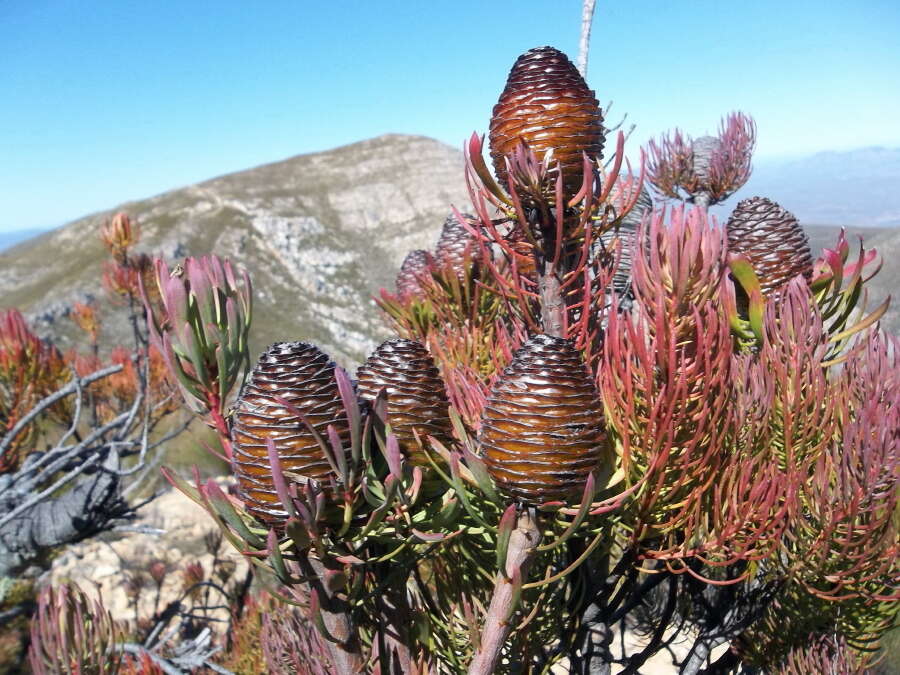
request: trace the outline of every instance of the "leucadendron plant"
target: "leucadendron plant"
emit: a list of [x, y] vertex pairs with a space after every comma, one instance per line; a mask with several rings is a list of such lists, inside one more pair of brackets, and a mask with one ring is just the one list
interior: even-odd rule
[[211, 255], [197, 258], [190, 257], [172, 269], [161, 258], [154, 261], [155, 281], [160, 301], [154, 303], [152, 293], [141, 277], [140, 286], [145, 306], [151, 343], [163, 357], [181, 392], [186, 406], [194, 412], [207, 417], [220, 436], [226, 453], [230, 459], [230, 430], [225, 418], [229, 397], [239, 378], [249, 367], [248, 337], [252, 313], [252, 289], [250, 279], [246, 272], [236, 272], [229, 261]]
[[[705, 210], [741, 186], [748, 176], [756, 126], [746, 114], [728, 117], [718, 138], [687, 139], [679, 133], [650, 148], [649, 180], [660, 194], [694, 203], [655, 209], [644, 186], [644, 163], [634, 172], [624, 158], [624, 134], [609, 142], [596, 96], [564, 53], [542, 46], [517, 59], [490, 121], [490, 169], [483, 156], [483, 138], [473, 134], [464, 147], [472, 213], [452, 208], [435, 250], [410, 253], [398, 276], [396, 293], [383, 290], [377, 302], [397, 336], [376, 349], [353, 379], [315, 345], [291, 340], [270, 346], [253, 368], [229, 419], [222, 406], [245, 363], [250, 281], [238, 285], [229, 265], [212, 258], [190, 260], [175, 272], [156, 263], [163, 312], [150, 312], [154, 335], [192, 408], [216, 418], [232, 446], [236, 493], [227, 495], [214, 483], [169, 478], [210, 513], [280, 601], [301, 607], [327, 644], [335, 673], [518, 673], [639, 671], [652, 655], [672, 646], [682, 674], [744, 665], [791, 673], [809, 663], [862, 664], [898, 614], [899, 344], [876, 325], [886, 305], [866, 313], [864, 284], [878, 269], [877, 255], [861, 248], [853, 263], [845, 240], [814, 261], [798, 220], [761, 196], [741, 203], [723, 228]], [[628, 629], [643, 637], [632, 648], [613, 638]]]
[[123, 641], [123, 629], [117, 626], [109, 612], [96, 600], [90, 600], [75, 584], [44, 588], [37, 598], [37, 609], [31, 625], [31, 646], [29, 652], [29, 664], [32, 672], [36, 675], [95, 673], [99, 675], [113, 675], [119, 672], [125, 655], [116, 646]]

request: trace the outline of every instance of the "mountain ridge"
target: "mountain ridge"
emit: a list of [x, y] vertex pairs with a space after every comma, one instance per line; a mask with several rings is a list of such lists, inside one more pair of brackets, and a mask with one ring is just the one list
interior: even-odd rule
[[[433, 247], [443, 221], [452, 206], [468, 209], [468, 196], [464, 182], [462, 153], [436, 140], [420, 136], [387, 134], [330, 150], [286, 158], [122, 204], [110, 210], [95, 212], [0, 253], [0, 307], [16, 306], [25, 311], [43, 333], [56, 336], [64, 347], [75, 343], [76, 331], [66, 315], [73, 302], [97, 300], [104, 309], [109, 304], [99, 282], [106, 253], [99, 240], [99, 226], [116, 211], [125, 210], [141, 226], [143, 239], [138, 249], [170, 259], [213, 253], [230, 258], [250, 271], [257, 297], [251, 348], [257, 353], [276, 340], [307, 340], [317, 344], [343, 365], [358, 364], [387, 333], [371, 298], [381, 286], [391, 288], [397, 268], [408, 250]], [[887, 265], [873, 284], [872, 300], [878, 300], [900, 286], [895, 260], [900, 252], [900, 230], [853, 226], [848, 229], [848, 238], [858, 234], [881, 250]], [[807, 226], [814, 254], [837, 241], [838, 226]], [[126, 331], [117, 329], [122, 308], [107, 312], [107, 339], [124, 339]], [[892, 308], [884, 323], [895, 332], [900, 328], [900, 316]]]
[[753, 172], [746, 185], [714, 212], [721, 217], [728, 214], [741, 199], [757, 195], [768, 197], [796, 215], [801, 222], [868, 227], [900, 227], [900, 149], [882, 146], [870, 146], [848, 151], [827, 151], [796, 158], [762, 160], [754, 162]]
[[[432, 246], [452, 203], [465, 209], [468, 201], [464, 183], [462, 152], [427, 137], [389, 134], [323, 152], [300, 155], [214, 178], [91, 214], [0, 254], [0, 295], [5, 306], [18, 306], [36, 320], [41, 331], [60, 335], [63, 344], [72, 342], [74, 334], [64, 317], [71, 303], [105, 297], [99, 282], [105, 253], [99, 240], [99, 225], [116, 211], [125, 210], [139, 223], [142, 233], [140, 249], [169, 259], [212, 253], [229, 257], [250, 271], [257, 294], [253, 347], [257, 352], [273, 340], [313, 340], [341, 363], [359, 362], [385, 332], [370, 297], [380, 286], [391, 286], [396, 269], [408, 249]], [[55, 261], [52, 268], [40, 263], [48, 258]]]

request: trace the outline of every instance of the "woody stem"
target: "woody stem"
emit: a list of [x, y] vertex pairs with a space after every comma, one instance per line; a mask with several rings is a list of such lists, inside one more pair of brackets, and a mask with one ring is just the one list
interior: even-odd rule
[[561, 283], [555, 266], [548, 264], [539, 276], [539, 290], [541, 309], [541, 320], [544, 333], [553, 337], [565, 337], [565, 325], [564, 321], [565, 305], [561, 289]]
[[511, 534], [508, 546], [505, 569], [497, 575], [494, 592], [482, 630], [479, 648], [468, 670], [468, 675], [489, 675], [495, 672], [500, 659], [502, 649], [513, 628], [512, 618], [515, 611], [521, 589], [515, 587], [514, 576], [521, 585], [526, 579], [537, 547], [540, 541], [541, 535], [533, 509], [527, 509], [520, 514], [516, 527]]
[[356, 675], [365, 671], [365, 661], [355, 625], [351, 616], [351, 606], [339, 583], [343, 570], [342, 566], [329, 559], [321, 560], [311, 554], [301, 563], [307, 568], [303, 571], [310, 577], [309, 585], [311, 592], [317, 593], [321, 604], [320, 609], [324, 625], [334, 641], [329, 640], [327, 643], [333, 663], [334, 671], [337, 675]]

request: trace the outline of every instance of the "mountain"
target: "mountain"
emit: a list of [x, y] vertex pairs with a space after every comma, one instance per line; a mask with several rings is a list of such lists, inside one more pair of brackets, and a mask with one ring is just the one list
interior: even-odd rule
[[[19, 307], [34, 320], [42, 333], [55, 335], [64, 347], [73, 344], [77, 329], [65, 318], [71, 303], [97, 298], [105, 309], [109, 306], [99, 280], [107, 256], [97, 236], [101, 223], [119, 209], [127, 212], [141, 225], [141, 250], [173, 259], [210, 253], [226, 256], [248, 269], [254, 281], [255, 306], [251, 348], [255, 354], [276, 340], [306, 340], [315, 342], [345, 366], [359, 363], [387, 333], [371, 297], [381, 287], [392, 287], [397, 268], [409, 249], [432, 248], [451, 204], [464, 209], [468, 203], [461, 152], [434, 140], [416, 136], [389, 135], [324, 152], [299, 156], [193, 185], [86, 217], [0, 252], [0, 307]], [[882, 273], [872, 282], [871, 295], [874, 302], [900, 289], [900, 229], [850, 227], [847, 237], [864, 236], [867, 246], [877, 246], [886, 262]], [[805, 225], [815, 254], [836, 241], [839, 228], [833, 225]], [[105, 324], [106, 340], [124, 339], [127, 333], [121, 308], [112, 308]], [[884, 322], [889, 329], [900, 333], [900, 314], [893, 309]], [[778, 199], [778, 193], [763, 191], [758, 192]], [[788, 209], [797, 207], [785, 199]]]
[[882, 321], [882, 326], [896, 335], [900, 335], [900, 228], [896, 229], [883, 229], [864, 241], [867, 247], [874, 247], [879, 253], [883, 261], [882, 269], [876, 277], [868, 284], [872, 307], [883, 300], [887, 295], [891, 295], [892, 301]]
[[[360, 361], [387, 332], [370, 297], [382, 286], [392, 287], [395, 274], [407, 250], [432, 247], [451, 204], [467, 208], [462, 153], [437, 141], [423, 137], [388, 135], [320, 153], [308, 154], [221, 177], [85, 217], [0, 254], [0, 306], [18, 307], [35, 319], [41, 331], [59, 336], [64, 345], [71, 341], [74, 330], [65, 316], [72, 302], [106, 298], [99, 281], [106, 256], [98, 235], [101, 222], [122, 209], [141, 225], [142, 238], [139, 249], [171, 259], [210, 253], [226, 256], [248, 269], [254, 282], [255, 300], [252, 350], [257, 353], [276, 340], [312, 340], [345, 366]], [[120, 311], [106, 322], [107, 331], [125, 337], [125, 324]]]
[[871, 147], [849, 151], [829, 151], [790, 160], [765, 160], [755, 161], [752, 175], [745, 186], [722, 206], [716, 209], [717, 216], [727, 215], [739, 200], [756, 195], [765, 196], [775, 201], [796, 215], [802, 223], [816, 223], [870, 227], [900, 226], [900, 148]]

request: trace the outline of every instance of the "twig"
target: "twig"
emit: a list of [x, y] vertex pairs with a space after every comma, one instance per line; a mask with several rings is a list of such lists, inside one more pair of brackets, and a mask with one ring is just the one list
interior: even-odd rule
[[0, 459], [4, 455], [17, 435], [30, 423], [45, 410], [60, 400], [76, 392], [83, 386], [116, 373], [122, 370], [122, 364], [106, 368], [74, 381], [38, 402], [33, 409], [14, 425], [10, 431], [0, 441]]
[[595, 0], [583, 0], [582, 17], [580, 38], [579, 45], [579, 53], [577, 67], [582, 77], [586, 79], [587, 75], [588, 57], [592, 24], [595, 7]]
[[142, 646], [131, 643], [123, 643], [115, 646], [118, 650], [138, 656], [142, 656], [145, 654], [154, 661], [166, 675], [183, 675], [182, 671], [171, 664], [169, 661], [158, 655], [153, 653]]
[[[79, 455], [105, 434], [122, 425], [129, 413], [123, 413], [105, 425], [95, 430], [81, 442], [67, 450], [58, 458], [47, 467], [43, 467], [41, 472], [22, 484], [16, 486], [17, 491], [31, 492], [32, 487], [42, 482], [49, 475], [53, 474], [62, 469], [69, 460]], [[88, 468], [88, 460], [84, 459], [80, 466], [75, 468], [48, 488], [40, 493], [41, 498], [49, 495], [56, 489], [65, 485], [72, 479]], [[29, 501], [21, 505], [12, 512], [0, 520], [0, 527], [7, 523], [14, 515], [20, 513], [36, 503], [33, 496]], [[91, 457], [91, 462], [95, 462], [100, 457], [108, 453], [104, 452], [107, 448], [102, 445]], [[28, 474], [42, 466], [46, 460], [46, 456], [29, 469]]]
[[102, 453], [98, 452], [88, 458], [80, 465], [65, 475], [46, 489], [35, 495], [13, 510], [0, 519], [0, 528], [16, 517], [40, 503], [58, 489], [68, 483], [89, 468], [90, 468], [102, 457]]

